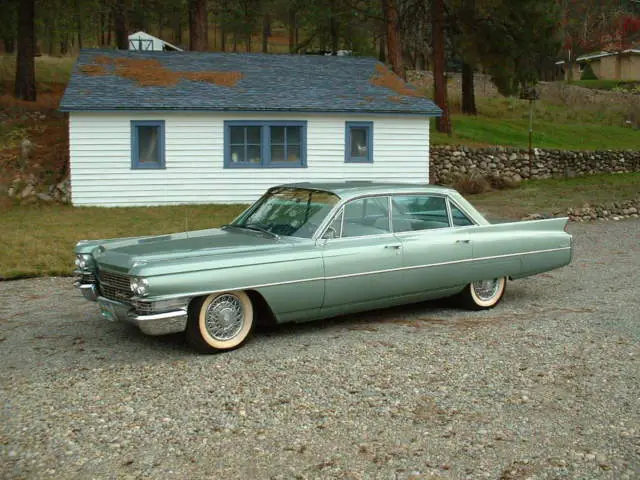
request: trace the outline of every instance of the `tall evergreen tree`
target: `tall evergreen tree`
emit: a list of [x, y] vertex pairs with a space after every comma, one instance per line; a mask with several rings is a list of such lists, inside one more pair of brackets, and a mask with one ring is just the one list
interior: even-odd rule
[[431, 0], [432, 39], [433, 59], [434, 95], [434, 101], [443, 110], [443, 116], [436, 118], [436, 127], [439, 132], [443, 133], [452, 134], [452, 129], [448, 104], [445, 62], [444, 4], [443, 0]]
[[19, 8], [18, 29], [18, 39], [17, 64], [15, 82], [15, 98], [24, 100], [31, 101], [36, 101], [35, 62], [35, 28], [34, 24], [35, 14], [35, 0], [21, 0]]
[[195, 51], [204, 51], [208, 50], [208, 23], [207, 0], [189, 0], [188, 8], [189, 18], [189, 28], [190, 50]]
[[129, 35], [127, 22], [128, 16], [128, 7], [127, 0], [116, 0], [113, 5], [113, 13], [116, 42], [117, 48], [121, 50], [127, 50], [129, 47], [128, 35]]

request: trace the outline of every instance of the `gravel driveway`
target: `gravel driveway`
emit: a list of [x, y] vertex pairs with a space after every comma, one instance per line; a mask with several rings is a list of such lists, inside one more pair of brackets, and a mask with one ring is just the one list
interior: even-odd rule
[[130, 326], [101, 321], [96, 306], [81, 299], [68, 278], [50, 278], [0, 283], [1, 396], [2, 400], [0, 478], [154, 478], [330, 478], [363, 479], [474, 478], [511, 479], [568, 478], [640, 478], [640, 221], [570, 225], [577, 241], [574, 262], [564, 269], [510, 283], [504, 301], [492, 311], [470, 313], [431, 303], [349, 316], [329, 321], [261, 330], [244, 348], [225, 354], [204, 357], [192, 353], [180, 336], [146, 337]]

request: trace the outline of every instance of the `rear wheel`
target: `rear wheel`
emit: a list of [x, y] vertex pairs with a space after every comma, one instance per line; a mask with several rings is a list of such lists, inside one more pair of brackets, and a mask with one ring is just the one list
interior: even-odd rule
[[492, 308], [500, 302], [504, 294], [506, 286], [506, 276], [498, 278], [473, 282], [466, 286], [463, 291], [459, 293], [457, 297], [463, 307], [473, 310], [479, 310]]
[[213, 353], [235, 349], [243, 344], [249, 337], [254, 325], [254, 314], [252, 302], [246, 293], [241, 291], [231, 291], [213, 294], [193, 301], [189, 309], [189, 316], [186, 336], [189, 343], [198, 351], [204, 353]]

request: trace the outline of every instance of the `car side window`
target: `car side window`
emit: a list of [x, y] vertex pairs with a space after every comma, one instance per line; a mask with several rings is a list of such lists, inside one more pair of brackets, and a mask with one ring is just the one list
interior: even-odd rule
[[431, 229], [446, 228], [451, 226], [449, 220], [445, 197], [430, 195], [400, 195], [392, 197], [392, 223], [394, 232], [418, 231]]
[[474, 224], [458, 207], [451, 202], [449, 202], [450, 207], [454, 226], [469, 226]]
[[344, 219], [342, 225], [341, 237], [352, 237], [376, 235], [390, 233], [389, 216], [389, 200], [387, 196], [377, 196], [373, 197], [367, 197], [354, 200], [346, 204], [343, 210]]
[[342, 209], [339, 214], [335, 217], [329, 226], [328, 226], [323, 235], [323, 238], [328, 239], [336, 238], [340, 238], [342, 234], [343, 216], [344, 210]]

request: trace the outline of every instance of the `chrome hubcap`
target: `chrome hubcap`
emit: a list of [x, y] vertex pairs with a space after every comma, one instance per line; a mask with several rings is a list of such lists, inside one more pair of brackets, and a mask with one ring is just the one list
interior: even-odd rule
[[499, 291], [500, 283], [500, 279], [496, 279], [490, 280], [485, 280], [474, 282], [472, 283], [472, 287], [477, 297], [482, 301], [488, 301], [494, 298]]
[[244, 309], [240, 300], [235, 296], [228, 294], [223, 294], [218, 297], [207, 307], [205, 321], [208, 333], [215, 339], [221, 341], [229, 340], [235, 337], [241, 331], [244, 324]]

